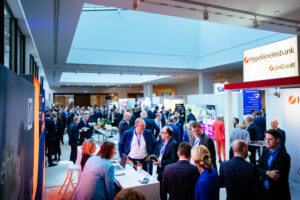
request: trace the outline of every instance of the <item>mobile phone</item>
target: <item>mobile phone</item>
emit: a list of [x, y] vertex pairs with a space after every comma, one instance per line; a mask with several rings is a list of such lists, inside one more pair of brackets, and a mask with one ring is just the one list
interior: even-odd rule
[[158, 161], [157, 157], [154, 155], [152, 155], [150, 156], [151, 160], [152, 160], [156, 162]]
[[142, 179], [144, 180], [141, 181], [142, 184], [147, 184], [149, 182], [149, 178], [146, 177]]

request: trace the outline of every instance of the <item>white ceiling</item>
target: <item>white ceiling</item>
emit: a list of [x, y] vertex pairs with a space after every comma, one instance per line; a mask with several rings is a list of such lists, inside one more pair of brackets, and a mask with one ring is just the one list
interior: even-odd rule
[[[133, 5], [133, 0], [74, 0], [70, 1], [66, 0], [20, 0], [29, 27], [50, 87], [54, 90], [62, 85], [60, 78], [62, 72], [66, 72], [113, 73], [119, 73], [121, 72], [137, 74], [158, 74], [163, 75], [172, 73], [178, 75], [155, 82], [158, 83], [172, 82], [181, 83], [189, 83], [191, 75], [195, 76], [201, 70], [183, 69], [171, 69], [161, 68], [161, 69], [145, 67], [93, 65], [70, 64], [66, 64], [66, 60], [70, 49], [83, 4], [88, 3], [116, 7], [126, 9], [132, 9]], [[296, 30], [293, 26], [300, 26], [300, 5], [299, 0], [254, 0], [250, 1], [230, 0], [205, 0], [196, 0], [192, 1], [176, 0], [141, 0], [139, 10], [149, 12], [181, 17], [203, 20], [203, 6], [198, 5], [198, 3], [208, 4], [207, 9], [209, 13], [209, 21], [246, 27], [253, 27], [253, 16], [245, 13], [249, 12], [257, 14], [257, 19], [264, 22], [259, 22], [259, 29], [295, 34]], [[210, 73], [234, 70], [241, 70], [243, 63], [235, 63], [225, 66], [219, 66], [208, 70]], [[264, 15], [272, 17], [282, 18], [282, 20], [274, 19], [266, 17], [260, 17], [260, 15]], [[240, 12], [229, 12], [227, 8], [240, 10]], [[7, 1], [15, 7], [16, 0]], [[274, 10], [279, 10], [281, 14], [275, 15]], [[55, 6], [53, 2], [59, 2], [59, 6]], [[226, 7], [221, 9], [215, 7], [219, 6]], [[55, 31], [56, 27], [58, 31]], [[287, 21], [291, 20], [294, 22]]]

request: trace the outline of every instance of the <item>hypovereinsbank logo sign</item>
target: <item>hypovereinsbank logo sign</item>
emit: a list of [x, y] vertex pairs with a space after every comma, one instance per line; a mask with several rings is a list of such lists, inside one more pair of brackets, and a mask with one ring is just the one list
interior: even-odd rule
[[280, 50], [276, 52], [272, 52], [265, 54], [261, 54], [256, 56], [246, 57], [244, 59], [244, 63], [247, 64], [248, 62], [252, 62], [254, 63], [262, 60], [267, 59], [283, 56], [290, 54], [294, 54], [295, 52], [294, 48], [292, 47], [290, 47], [290, 48], [282, 50]]
[[286, 77], [299, 76], [299, 72], [298, 57], [298, 40], [297, 36], [292, 38], [286, 39], [259, 47], [244, 51], [243, 56], [243, 70], [244, 82], [252, 81], [273, 79]]

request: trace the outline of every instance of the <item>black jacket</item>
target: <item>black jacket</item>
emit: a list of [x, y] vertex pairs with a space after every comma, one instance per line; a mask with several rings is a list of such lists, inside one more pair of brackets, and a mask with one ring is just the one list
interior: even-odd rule
[[122, 119], [119, 124], [118, 128], [119, 128], [120, 139], [121, 139], [124, 132], [125, 131], [129, 129], [130, 129], [130, 127], [128, 123], [127, 124], [126, 120]]
[[279, 170], [280, 178], [277, 182], [267, 177], [266, 172], [268, 170], [268, 166], [267, 164], [269, 156], [269, 149], [265, 149], [262, 154], [259, 161], [258, 168], [261, 178], [263, 184], [266, 179], [270, 180], [269, 181], [269, 188], [268, 192], [264, 187], [264, 191], [265, 199], [276, 200], [289, 200], [291, 199], [289, 185], [288, 179], [290, 170], [290, 164], [291, 160], [289, 154], [284, 150], [286, 149], [281, 148], [273, 162], [271, 166], [269, 171], [275, 170]]
[[256, 200], [260, 198], [260, 192], [259, 174], [257, 168], [252, 164], [239, 157], [234, 156], [231, 160], [221, 163], [220, 168], [220, 183], [221, 187], [226, 187], [227, 195], [227, 200]]
[[204, 133], [203, 134], [205, 135], [201, 137], [203, 137], [200, 141], [198, 145], [203, 145], [207, 147], [210, 152], [211, 156], [211, 162], [216, 170], [217, 170], [216, 159], [216, 153], [213, 139]]
[[198, 168], [194, 165], [190, 164], [190, 162], [186, 160], [180, 160], [175, 163], [170, 164], [165, 167], [163, 175], [162, 184], [162, 189], [164, 193], [169, 193], [169, 200], [194, 200], [195, 198], [195, 187], [200, 174], [199, 173]]
[[[172, 137], [168, 142], [165, 148], [161, 161], [161, 168], [159, 165], [157, 168], [158, 178], [157, 178], [160, 182], [162, 181], [162, 177], [165, 166], [169, 164], [174, 163], [178, 160], [177, 152], [178, 148], [178, 144]], [[160, 153], [163, 142], [163, 140], [161, 140], [161, 143], [159, 147], [159, 153]], [[159, 154], [156, 156], [159, 157]]]
[[74, 146], [78, 146], [79, 144], [79, 129], [77, 124], [73, 122], [70, 126], [69, 129], [69, 145]]

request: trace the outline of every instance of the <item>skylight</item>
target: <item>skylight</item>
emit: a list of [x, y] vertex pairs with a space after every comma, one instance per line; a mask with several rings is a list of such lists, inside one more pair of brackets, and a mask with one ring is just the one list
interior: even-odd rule
[[79, 73], [63, 72], [61, 76], [60, 81], [62, 83], [87, 83], [100, 85], [117, 84], [140, 84], [151, 81], [169, 77], [170, 76], [160, 75], [146, 75], [126, 74], [122, 74], [124, 75], [118, 74], [108, 74], [88, 73]]

